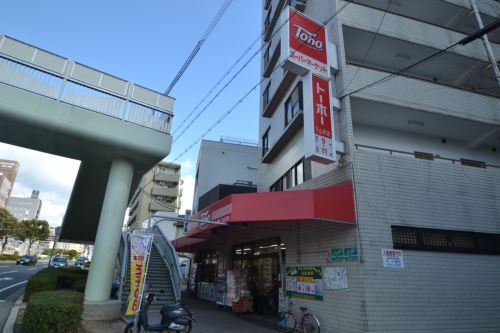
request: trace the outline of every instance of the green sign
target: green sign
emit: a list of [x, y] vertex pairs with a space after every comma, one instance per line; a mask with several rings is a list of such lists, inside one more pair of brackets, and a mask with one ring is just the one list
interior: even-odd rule
[[331, 260], [334, 261], [343, 261], [344, 257], [344, 252], [343, 248], [335, 248], [331, 249]]
[[318, 266], [307, 266], [303, 267], [286, 267], [286, 281], [285, 290], [288, 297], [300, 298], [314, 300], [323, 300], [323, 287], [322, 268]]
[[344, 259], [347, 261], [356, 261], [358, 257], [357, 256], [357, 249], [356, 247], [352, 247], [350, 248], [344, 248]]

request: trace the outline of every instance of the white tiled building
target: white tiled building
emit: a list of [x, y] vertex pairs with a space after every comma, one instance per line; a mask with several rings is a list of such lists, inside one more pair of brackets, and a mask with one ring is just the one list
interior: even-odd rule
[[[458, 41], [479, 28], [468, 0], [368, 0], [346, 1], [325, 0], [291, 1], [294, 6], [319, 22], [325, 22], [339, 12], [327, 25], [328, 39], [337, 46], [339, 70], [332, 73], [332, 95], [341, 100], [341, 109], [334, 112], [336, 138], [345, 145], [345, 152], [339, 161], [329, 165], [304, 160], [303, 119], [312, 110], [289, 108], [304, 78], [280, 68], [281, 37], [279, 16], [289, 1], [267, 0], [263, 2], [263, 27], [266, 38], [263, 50], [260, 125], [262, 164], [259, 168], [259, 191], [314, 188], [347, 182], [353, 183], [356, 209], [356, 225], [315, 222], [290, 224], [290, 231], [279, 235], [286, 245], [286, 266], [347, 267], [348, 290], [325, 290], [323, 301], [297, 299], [295, 303], [305, 305], [319, 317], [324, 332], [500, 332], [500, 139], [500, 91], [481, 40], [477, 40], [465, 46], [457, 46], [421, 65], [367, 89], [345, 96]], [[403, 249], [404, 268], [388, 268], [383, 266], [382, 249]], [[328, 253], [332, 248], [357, 247], [358, 261], [333, 262]], [[477, 2], [484, 24], [492, 22], [500, 11], [499, 2], [484, 0]], [[500, 60], [500, 28], [488, 35], [495, 58]]]

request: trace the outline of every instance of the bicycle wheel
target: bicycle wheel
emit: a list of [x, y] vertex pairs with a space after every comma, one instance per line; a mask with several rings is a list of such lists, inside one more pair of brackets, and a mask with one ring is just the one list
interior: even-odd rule
[[310, 314], [305, 314], [304, 317], [303, 328], [303, 332], [306, 333], [320, 333], [320, 325], [319, 321], [314, 315]]
[[277, 330], [281, 332], [288, 333], [292, 332], [294, 331], [297, 324], [297, 322], [294, 316], [291, 312], [284, 311], [280, 312], [279, 312], [275, 320], [274, 325]]

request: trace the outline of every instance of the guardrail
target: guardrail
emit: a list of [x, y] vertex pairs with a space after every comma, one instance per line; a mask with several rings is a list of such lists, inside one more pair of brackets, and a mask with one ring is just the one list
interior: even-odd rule
[[170, 133], [173, 104], [172, 98], [151, 90], [70, 60], [14, 39], [0, 34], [0, 82], [38, 94], [63, 102], [165, 133]]
[[181, 280], [182, 278], [180, 269], [179, 262], [175, 249], [167, 238], [161, 230], [161, 229], [154, 225], [154, 241], [160, 254], [164, 260], [166, 265], [168, 265], [168, 271], [169, 269], [173, 289], [176, 301], [180, 301], [181, 295]]
[[358, 144], [354, 144], [356, 150], [379, 151], [385, 152], [391, 155], [410, 155], [417, 158], [428, 160], [439, 160], [448, 161], [454, 164], [458, 164], [477, 167], [488, 168], [486, 167], [496, 168], [500, 168], [500, 165], [496, 165], [480, 161], [476, 161], [467, 159], [456, 159], [444, 157], [440, 156], [440, 155], [416, 151], [412, 152], [386, 148]]

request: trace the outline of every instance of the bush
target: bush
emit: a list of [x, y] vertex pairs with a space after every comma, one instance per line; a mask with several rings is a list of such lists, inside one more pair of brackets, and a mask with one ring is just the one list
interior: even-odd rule
[[[69, 289], [79, 291], [84, 291], [88, 271], [82, 270], [78, 268], [56, 268], [50, 267], [41, 270], [32, 276], [28, 281], [24, 295], [24, 301], [26, 302], [30, 301], [30, 297], [33, 293], [45, 291], [52, 291], [60, 289]], [[84, 281], [82, 282], [77, 282], [78, 281]]]
[[0, 260], [17, 260], [19, 258], [19, 254], [1, 254], [0, 256]]
[[27, 306], [23, 322], [23, 331], [26, 333], [67, 333], [78, 332], [81, 321], [81, 315], [83, 308], [83, 294], [79, 292], [62, 290], [56, 291], [37, 292], [31, 295], [31, 299]]

